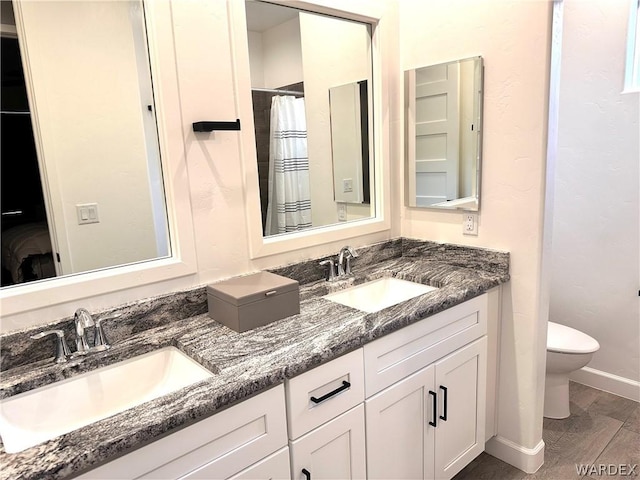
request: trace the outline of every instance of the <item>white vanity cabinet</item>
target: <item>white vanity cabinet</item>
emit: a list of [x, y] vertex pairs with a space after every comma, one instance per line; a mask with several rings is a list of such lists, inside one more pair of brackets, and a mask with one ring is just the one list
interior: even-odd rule
[[367, 470], [369, 479], [412, 479], [423, 478], [450, 479], [474, 458], [484, 450], [487, 353], [486, 324], [488, 295], [483, 295], [364, 346], [367, 391], [374, 394], [366, 399]]
[[237, 480], [266, 479], [316, 480], [321, 479], [450, 479], [482, 451], [486, 439], [494, 434], [494, 405], [497, 362], [497, 347], [500, 289], [496, 288], [487, 293], [396, 331], [351, 352], [285, 381], [280, 385], [115, 460], [80, 477], [88, 479], [112, 478], [231, 479]]

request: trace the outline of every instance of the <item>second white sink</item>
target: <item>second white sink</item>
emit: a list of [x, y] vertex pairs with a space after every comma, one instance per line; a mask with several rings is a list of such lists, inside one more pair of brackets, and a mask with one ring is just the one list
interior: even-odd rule
[[0, 435], [7, 453], [15, 453], [126, 410], [212, 376], [213, 374], [173, 346], [149, 353], [14, 396], [0, 402]]
[[329, 300], [338, 303], [370, 313], [376, 312], [388, 307], [437, 289], [436, 287], [421, 284], [392, 277], [385, 277], [337, 292], [323, 296]]

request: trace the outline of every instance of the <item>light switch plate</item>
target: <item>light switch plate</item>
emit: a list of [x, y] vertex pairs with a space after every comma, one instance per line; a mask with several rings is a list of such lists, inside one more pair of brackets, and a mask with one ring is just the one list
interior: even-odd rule
[[97, 203], [93, 203], [89, 204], [78, 204], [76, 205], [78, 221], [79, 225], [99, 223], [98, 208]]

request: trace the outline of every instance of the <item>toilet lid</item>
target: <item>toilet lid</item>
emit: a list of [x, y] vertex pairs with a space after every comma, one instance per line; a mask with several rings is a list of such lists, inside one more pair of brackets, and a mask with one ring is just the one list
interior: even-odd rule
[[547, 350], [559, 353], [577, 354], [592, 353], [597, 351], [600, 346], [598, 342], [587, 334], [567, 326], [548, 321]]

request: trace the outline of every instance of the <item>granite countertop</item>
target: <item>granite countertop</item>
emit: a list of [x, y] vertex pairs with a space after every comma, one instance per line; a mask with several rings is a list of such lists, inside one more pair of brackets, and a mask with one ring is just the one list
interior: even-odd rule
[[[56, 365], [49, 359], [5, 369], [0, 380], [0, 398], [5, 398], [33, 388], [170, 345], [175, 346], [210, 370], [215, 375], [205, 380], [15, 454], [8, 454], [0, 444], [0, 479], [66, 478], [88, 470], [165, 434], [202, 419], [231, 405], [391, 332], [479, 295], [509, 280], [509, 255], [503, 252], [401, 239], [365, 249], [353, 264], [354, 275], [344, 280], [330, 283], [317, 278], [322, 274], [315, 260], [271, 271], [300, 280], [301, 313], [244, 333], [237, 333], [219, 324], [202, 312], [203, 288], [198, 291], [199, 302], [194, 315], [112, 339], [112, 349]], [[368, 314], [324, 299], [322, 295], [351, 285], [386, 276], [392, 276], [434, 286], [438, 289], [375, 313]]]

